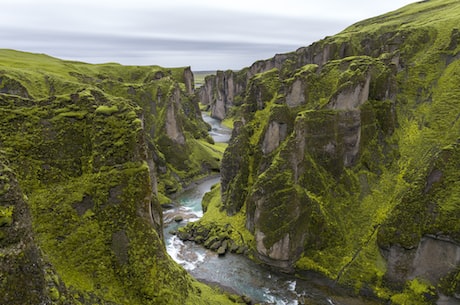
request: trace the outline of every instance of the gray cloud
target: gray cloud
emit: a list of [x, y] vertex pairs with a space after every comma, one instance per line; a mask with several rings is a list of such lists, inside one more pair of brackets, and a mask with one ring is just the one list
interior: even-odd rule
[[[164, 37], [169, 35], [156, 35], [155, 31], [139, 33], [127, 31], [108, 33], [93, 32], [89, 31], [49, 30], [6, 27], [2, 36], [8, 43], [8, 48], [15, 48], [28, 51], [45, 53], [62, 58], [79, 60], [91, 62], [101, 62], [114, 61], [126, 64], [142, 65], [157, 64], [172, 66], [184, 66], [191, 65], [194, 70], [225, 69], [229, 68], [238, 69], [248, 65], [257, 60], [270, 57], [277, 53], [292, 51], [317, 39], [332, 26], [326, 23], [306, 22], [299, 20], [282, 20], [273, 18], [270, 22], [258, 22], [254, 18], [253, 23], [264, 25], [258, 28], [254, 26], [247, 30], [238, 23], [232, 31], [221, 32], [213, 30], [197, 32], [189, 29], [171, 34], [172, 38]], [[288, 21], [292, 24], [297, 22], [295, 27], [304, 31], [300, 34], [292, 33], [288, 27], [282, 26]]]
[[[94, 1], [67, 2], [48, 0], [42, 2], [29, 0], [16, 0], [3, 6], [0, 12], [0, 47], [17, 49], [33, 52], [44, 53], [61, 58], [97, 63], [102, 62], [117, 62], [136, 65], [191, 66], [193, 70], [237, 69], [247, 66], [256, 60], [270, 57], [277, 53], [288, 52], [309, 44], [328, 35], [333, 35], [352, 23], [356, 17], [347, 14], [316, 17], [302, 6], [296, 14], [288, 16], [281, 2], [270, 8], [270, 13], [266, 10], [255, 11], [231, 10], [226, 7], [194, 6], [187, 2], [173, 10], [171, 6], [155, 4], [150, 1], [132, 0], [133, 3], [112, 1]], [[334, 0], [325, 0], [323, 4], [330, 5]], [[298, 1], [290, 0], [292, 4], [300, 5]], [[279, 13], [275, 13], [279, 6]]]

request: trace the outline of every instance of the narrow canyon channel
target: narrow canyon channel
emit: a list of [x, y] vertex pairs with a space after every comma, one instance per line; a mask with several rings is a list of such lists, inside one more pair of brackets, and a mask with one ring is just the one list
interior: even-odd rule
[[[364, 302], [357, 299], [348, 297], [341, 293], [331, 292], [329, 288], [307, 279], [300, 279], [293, 276], [271, 270], [254, 262], [242, 255], [228, 253], [224, 256], [219, 256], [214, 252], [206, 249], [202, 246], [190, 241], [184, 242], [171, 233], [188, 222], [198, 220], [203, 214], [201, 206], [201, 200], [204, 194], [210, 190], [213, 185], [219, 182], [220, 176], [214, 176], [197, 183], [175, 198], [175, 207], [164, 211], [164, 234], [168, 253], [174, 260], [180, 264], [193, 276], [198, 280], [223, 287], [235, 293], [248, 296], [255, 302], [266, 304], [289, 305], [312, 304], [323, 305], [343, 305], [374, 304], [368, 301]], [[219, 121], [204, 115], [204, 120], [212, 126], [210, 133], [216, 142], [228, 142], [232, 131], [222, 126]], [[178, 215], [184, 220], [178, 222], [174, 221]]]

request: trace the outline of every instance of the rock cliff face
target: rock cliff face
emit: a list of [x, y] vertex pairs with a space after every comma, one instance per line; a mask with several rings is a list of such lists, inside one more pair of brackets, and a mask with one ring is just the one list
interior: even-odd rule
[[[317, 271], [343, 284], [354, 287], [356, 292], [371, 290], [377, 296], [397, 304], [416, 304], [433, 303], [447, 295], [456, 303], [460, 294], [458, 249], [459, 242], [460, 190], [458, 186], [459, 100], [460, 49], [458, 30], [460, 6], [456, 1], [433, 0], [416, 3], [394, 12], [358, 23], [338, 34], [291, 53], [277, 55], [237, 72], [226, 71], [208, 79], [199, 93], [203, 102], [220, 111], [212, 112], [216, 118], [231, 117], [236, 121], [233, 135], [222, 162], [221, 203], [228, 216], [224, 223], [230, 223], [244, 217], [246, 229], [252, 232], [254, 256], [261, 261], [285, 270], [304, 269]], [[429, 263], [428, 257], [438, 258], [436, 263]]]
[[1, 157], [0, 170], [0, 274], [1, 278], [0, 289], [2, 293], [0, 300], [1, 304], [46, 304], [57, 300], [61, 293], [65, 293], [65, 288], [60, 285], [60, 281], [53, 270], [46, 264], [39, 249], [36, 244], [32, 227], [30, 211], [13, 173], [11, 169], [5, 164], [5, 160]]
[[198, 96], [201, 103], [209, 106], [212, 117], [222, 120], [226, 117], [228, 111], [235, 104], [234, 97], [242, 93], [246, 85], [246, 79], [244, 76], [229, 70], [227, 71], [218, 71], [215, 75], [206, 77], [204, 85], [199, 88]]
[[127, 67], [113, 64], [93, 65], [63, 61], [50, 57], [0, 49], [0, 304], [190, 304], [229, 303], [227, 298], [196, 282], [168, 256], [164, 247], [161, 202], [167, 201], [165, 194], [179, 190], [182, 184], [196, 176], [207, 174], [219, 165], [215, 155], [209, 148], [206, 124], [202, 121], [198, 106], [192, 97], [193, 79], [190, 69], [166, 69], [158, 67]]

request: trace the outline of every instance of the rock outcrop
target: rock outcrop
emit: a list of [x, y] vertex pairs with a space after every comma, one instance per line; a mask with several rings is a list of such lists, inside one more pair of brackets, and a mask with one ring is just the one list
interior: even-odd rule
[[204, 85], [200, 87], [197, 93], [199, 99], [201, 103], [208, 106], [212, 117], [221, 120], [225, 118], [228, 112], [234, 104], [239, 102], [234, 100], [235, 96], [241, 94], [246, 85], [246, 79], [241, 77], [236, 73], [230, 70], [226, 71], [217, 71], [216, 75], [206, 77]]
[[185, 145], [185, 138], [183, 130], [181, 125], [178, 120], [179, 117], [177, 113], [180, 111], [180, 90], [176, 87], [174, 90], [169, 103], [166, 109], [166, 113], [165, 130], [167, 136], [174, 142], [181, 145]]
[[398, 245], [394, 245], [387, 249], [383, 250], [383, 254], [388, 263], [388, 269], [386, 275], [391, 282], [397, 283], [401, 283], [418, 278], [423, 278], [433, 283], [439, 283], [448, 274], [456, 272], [456, 268], [460, 263], [460, 247], [458, 243], [450, 238], [444, 238], [440, 236], [425, 235], [420, 241], [416, 248], [408, 249], [402, 247]]
[[188, 67], [184, 69], [183, 76], [184, 80], [183, 81], [184, 85], [185, 83], [186, 93], [190, 94], [194, 93], [194, 76], [192, 71], [190, 67]]

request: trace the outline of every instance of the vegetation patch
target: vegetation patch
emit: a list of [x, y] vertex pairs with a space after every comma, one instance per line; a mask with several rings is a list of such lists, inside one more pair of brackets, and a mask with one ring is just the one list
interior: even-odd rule
[[102, 105], [98, 107], [97, 107], [95, 112], [98, 114], [108, 115], [112, 115], [114, 113], [118, 112], [118, 108], [116, 105], [110, 106]]

